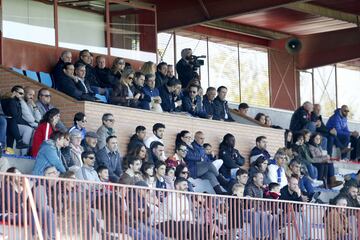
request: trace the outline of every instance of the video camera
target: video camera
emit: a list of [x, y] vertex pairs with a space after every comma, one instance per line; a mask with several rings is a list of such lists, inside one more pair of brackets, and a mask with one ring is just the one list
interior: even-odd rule
[[200, 58], [206, 58], [206, 56], [204, 55], [199, 56], [191, 55], [189, 61], [189, 62], [192, 66], [193, 67], [193, 71], [195, 71], [199, 68], [204, 65], [204, 60]]

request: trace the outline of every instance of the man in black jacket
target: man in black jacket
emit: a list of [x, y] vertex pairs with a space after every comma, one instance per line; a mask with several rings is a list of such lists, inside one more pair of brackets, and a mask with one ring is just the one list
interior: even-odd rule
[[208, 87], [206, 93], [203, 97], [203, 103], [204, 109], [207, 115], [207, 118], [212, 119], [212, 118], [214, 114], [214, 100], [216, 96], [216, 89], [213, 87]]
[[159, 88], [167, 83], [168, 79], [166, 75], [167, 75], [167, 69], [168, 71], [167, 63], [163, 62], [160, 62], [157, 66], [156, 78], [155, 87], [158, 88]]
[[316, 130], [316, 126], [314, 122], [312, 122], [311, 117], [311, 113], [313, 109], [313, 105], [309, 102], [306, 102], [294, 112], [291, 119], [290, 126], [290, 130], [294, 133], [298, 133], [304, 129], [307, 129], [311, 131], [311, 132], [315, 132]]
[[128, 145], [127, 152], [131, 152], [132, 150], [136, 148], [136, 146], [141, 145], [145, 145], [144, 141], [146, 136], [146, 129], [145, 127], [140, 125], [141, 126], [137, 126], [135, 130], [135, 134], [131, 136], [130, 140]]
[[214, 101], [214, 114], [212, 119], [217, 120], [223, 121], [234, 122], [234, 120], [231, 115], [229, 109], [228, 104], [229, 103], [225, 100], [227, 92], [227, 88], [224, 86], [220, 86], [217, 90], [217, 94], [218, 94]]
[[192, 65], [190, 64], [190, 60], [192, 55], [192, 51], [191, 48], [186, 48], [181, 51], [181, 56], [182, 58], [177, 62], [176, 66], [176, 70], [178, 74], [178, 77], [181, 82], [182, 87], [185, 88], [187, 87], [189, 82], [194, 78], [194, 73]]
[[66, 62], [67, 63], [71, 63], [72, 61], [72, 55], [71, 51], [66, 50], [62, 52], [60, 57], [52, 72], [53, 78], [54, 76], [55, 85], [56, 87], [59, 81], [60, 81], [60, 77], [64, 74], [63, 72], [63, 68]]
[[111, 74], [110, 68], [106, 67], [106, 58], [103, 56], [97, 56], [96, 59], [96, 65], [94, 69], [96, 76], [100, 85], [101, 86], [99, 87], [112, 89], [113, 87], [113, 86], [117, 83], [113, 82], [114, 78], [110, 76]]
[[16, 142], [16, 149], [25, 149], [29, 147], [28, 143], [23, 143], [23, 137], [27, 136], [32, 134], [33, 130], [28, 124], [22, 117], [22, 111], [21, 107], [20, 100], [24, 98], [24, 90], [22, 86], [14, 86], [11, 90], [11, 97], [2, 99], [1, 104], [2, 108], [7, 120], [7, 146], [12, 148], [13, 144], [15, 138]]
[[163, 86], [159, 89], [159, 93], [161, 98], [161, 106], [163, 111], [168, 112], [174, 112], [175, 108], [182, 105], [182, 100], [177, 100], [179, 101], [174, 102], [173, 94], [176, 90], [176, 88], [180, 85], [181, 87], [181, 82], [177, 79], [171, 79]]

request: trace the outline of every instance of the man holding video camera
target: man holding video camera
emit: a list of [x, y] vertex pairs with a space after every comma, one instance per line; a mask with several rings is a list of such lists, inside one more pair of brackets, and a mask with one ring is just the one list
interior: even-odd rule
[[190, 48], [186, 48], [181, 51], [181, 58], [176, 65], [176, 70], [178, 74], [178, 78], [181, 82], [183, 88], [187, 87], [189, 82], [194, 78], [196, 72], [200, 66], [204, 65], [204, 61], [199, 59], [200, 58], [204, 58], [207, 56], [196, 56], [192, 55], [192, 49]]

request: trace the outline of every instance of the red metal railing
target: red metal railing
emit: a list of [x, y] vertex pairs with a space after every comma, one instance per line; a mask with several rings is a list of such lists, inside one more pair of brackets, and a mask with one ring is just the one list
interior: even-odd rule
[[304, 203], [298, 203], [274, 200], [242, 198], [165, 190], [159, 190], [133, 186], [127, 186], [116, 184], [107, 184], [64, 179], [57, 179], [11, 174], [0, 174], [1, 214], [0, 239], [144, 239], [288, 239], [359, 239], [360, 210], [353, 208]]

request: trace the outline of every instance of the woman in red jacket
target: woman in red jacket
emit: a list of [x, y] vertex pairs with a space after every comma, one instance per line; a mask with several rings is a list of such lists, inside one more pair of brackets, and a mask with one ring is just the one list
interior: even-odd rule
[[41, 145], [44, 140], [48, 140], [52, 132], [56, 130], [55, 125], [56, 127], [56, 125], [60, 119], [60, 113], [59, 109], [55, 108], [53, 108], [46, 112], [43, 117], [39, 124], [37, 129], [36, 129], [34, 134], [31, 152], [32, 157], [34, 158], [36, 157]]

